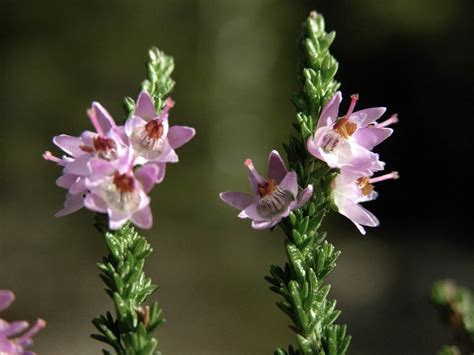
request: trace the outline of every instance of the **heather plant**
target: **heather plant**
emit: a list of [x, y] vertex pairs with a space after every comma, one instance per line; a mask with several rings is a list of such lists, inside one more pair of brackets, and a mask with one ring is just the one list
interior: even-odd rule
[[254, 229], [282, 229], [285, 238], [284, 245], [288, 260], [283, 266], [271, 266], [269, 275], [265, 278], [270, 284], [270, 289], [282, 297], [277, 306], [291, 319], [290, 327], [296, 335], [296, 345], [275, 349], [276, 355], [293, 354], [343, 355], [347, 353], [351, 338], [347, 331], [347, 326], [335, 323], [342, 312], [336, 309], [336, 301], [329, 299], [330, 286], [325, 279], [334, 269], [340, 253], [328, 239], [326, 233], [320, 230], [324, 217], [332, 210], [336, 211], [350, 219], [362, 234], [366, 233], [364, 226], [375, 227], [379, 225], [378, 219], [360, 204], [377, 198], [373, 184], [385, 180], [399, 178], [396, 172], [380, 175], [374, 175], [384, 169], [384, 164], [372, 149], [391, 135], [393, 131], [388, 126], [398, 121], [397, 116], [393, 115], [381, 122], [377, 122], [386, 111], [384, 107], [355, 110], [358, 95], [352, 95], [349, 107], [345, 114], [338, 113], [343, 94], [338, 90], [340, 85], [334, 78], [339, 65], [330, 53], [329, 49], [335, 37], [335, 32], [326, 33], [323, 15], [312, 12], [304, 24], [299, 43], [300, 54], [298, 78], [301, 87], [292, 100], [297, 110], [294, 134], [284, 144], [289, 170], [276, 150], [271, 152], [268, 161], [268, 171], [266, 176], [260, 175], [249, 158], [244, 162], [249, 170], [251, 193], [224, 192], [219, 195], [225, 203], [240, 210], [239, 218], [249, 218]]
[[[169, 95], [174, 85], [171, 75], [174, 68], [173, 59], [154, 47], [148, 52], [147, 78], [142, 84], [140, 92], [136, 101], [129, 97], [124, 99], [125, 123], [119, 126], [105, 108], [97, 102], [93, 103], [87, 114], [95, 131], [86, 130], [78, 137], [62, 134], [53, 138], [53, 143], [65, 153], [59, 158], [48, 151], [44, 155], [45, 159], [54, 162], [62, 168], [62, 174], [56, 181], [58, 186], [67, 190], [64, 206], [56, 215], [65, 216], [84, 207], [95, 212], [95, 226], [103, 235], [108, 254], [98, 265], [107, 292], [114, 304], [115, 314], [108, 312], [92, 321], [99, 332], [91, 337], [111, 346], [117, 354], [129, 355], [156, 354], [158, 342], [152, 333], [164, 322], [161, 309], [157, 302], [147, 305], [146, 300], [158, 287], [143, 271], [146, 259], [152, 252], [152, 247], [145, 238], [138, 233], [135, 227], [149, 229], [153, 223], [149, 194], [155, 185], [163, 182], [167, 164], [179, 162], [176, 150], [194, 137], [195, 129], [183, 126], [170, 126], [169, 115], [174, 103]], [[104, 354], [111, 354], [110, 350], [103, 350]]]

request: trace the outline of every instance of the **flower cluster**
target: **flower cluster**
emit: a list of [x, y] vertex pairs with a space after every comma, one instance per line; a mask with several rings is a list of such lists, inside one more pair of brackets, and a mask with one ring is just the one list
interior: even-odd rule
[[274, 150], [270, 154], [268, 160], [268, 165], [267, 178], [260, 175], [256, 170], [251, 160], [247, 159], [245, 164], [249, 170], [249, 180], [254, 194], [248, 194], [237, 192], [224, 192], [220, 194], [220, 198], [227, 204], [240, 210], [239, 218], [248, 218], [252, 220], [252, 227], [256, 229], [267, 229], [275, 226], [293, 210], [303, 206], [310, 198], [313, 192], [313, 188], [310, 184], [303, 191], [298, 191], [298, 187], [297, 176], [295, 172], [288, 172], [287, 168], [278, 152]]
[[[34, 355], [34, 353], [24, 349], [31, 347], [33, 342], [32, 337], [47, 325], [44, 320], [38, 319], [34, 325], [28, 330], [29, 324], [25, 321], [16, 321], [10, 323], [0, 318], [0, 354], [17, 355]], [[14, 294], [10, 291], [4, 290], [0, 290], [0, 311], [2, 311], [9, 307], [15, 298]]]
[[395, 115], [380, 123], [376, 121], [385, 113], [386, 108], [382, 107], [370, 108], [354, 112], [358, 96], [352, 95], [348, 112], [342, 117], [337, 116], [342, 99], [341, 93], [337, 92], [325, 106], [321, 113], [314, 135], [307, 140], [307, 150], [315, 157], [327, 163], [330, 168], [338, 169], [339, 173], [332, 183], [332, 200], [337, 210], [352, 221], [362, 234], [366, 234], [363, 226], [375, 227], [379, 225], [378, 219], [369, 211], [358, 204], [375, 199], [377, 195], [373, 188], [373, 183], [389, 179], [398, 179], [398, 173], [394, 172], [377, 177], [373, 177], [374, 173], [384, 169], [384, 163], [379, 160], [379, 155], [373, 152], [372, 149], [391, 135], [393, 130], [386, 127], [397, 122], [399, 118]]
[[158, 113], [155, 108], [152, 97], [146, 91], [142, 91], [137, 100], [135, 110], [123, 126], [118, 126], [104, 107], [95, 101], [87, 112], [96, 132], [85, 131], [78, 138], [64, 134], [54, 137], [53, 142], [67, 154], [58, 159], [49, 152], [44, 153], [44, 158], [54, 162], [63, 167], [63, 173], [56, 181], [57, 185], [68, 190], [63, 208], [55, 216], [64, 216], [85, 207], [92, 211], [108, 214], [110, 229], [118, 229], [130, 220], [136, 225], [142, 228], [150, 228], [152, 224], [149, 193], [155, 184], [162, 182], [165, 175], [166, 163], [173, 163], [179, 161], [175, 150], [191, 140], [195, 134], [194, 128], [182, 126], [169, 126], [168, 117], [170, 109], [175, 105], [169, 97], [165, 103], [165, 107]]
[[[373, 188], [374, 183], [389, 179], [398, 179], [398, 173], [394, 172], [373, 178], [374, 173], [384, 169], [384, 164], [372, 149], [391, 135], [394, 131], [386, 126], [398, 122], [396, 114], [385, 121], [377, 124], [378, 119], [385, 113], [386, 109], [382, 107], [370, 108], [354, 112], [358, 96], [352, 95], [348, 112], [340, 118], [338, 114], [343, 95], [338, 91], [323, 108], [314, 133], [308, 140], [306, 145], [309, 153], [316, 158], [324, 162], [332, 169], [338, 172], [332, 183], [331, 195], [333, 204], [339, 212], [350, 219], [357, 227], [361, 233], [365, 234], [364, 226], [379, 226], [379, 220], [370, 212], [363, 207], [359, 203], [375, 199], [377, 195]], [[221, 199], [231, 206], [240, 210], [239, 218], [250, 218], [254, 229], [266, 229], [275, 226], [293, 210], [302, 206], [311, 198], [314, 189], [310, 184], [303, 190], [298, 192], [297, 176], [295, 172], [288, 172], [278, 152], [274, 151], [269, 155], [267, 179], [257, 173], [250, 159], [245, 160], [245, 164], [249, 170], [249, 178], [253, 191], [252, 195], [236, 192], [224, 192], [220, 194]]]

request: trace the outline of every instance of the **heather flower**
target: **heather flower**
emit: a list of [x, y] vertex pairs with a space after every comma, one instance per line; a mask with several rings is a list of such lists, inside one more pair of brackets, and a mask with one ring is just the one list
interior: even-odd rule
[[253, 193], [249, 194], [238, 192], [224, 192], [220, 194], [221, 200], [233, 207], [241, 210], [239, 218], [248, 218], [252, 220], [252, 227], [256, 229], [267, 229], [275, 226], [293, 210], [298, 208], [305, 204], [310, 198], [313, 192], [313, 188], [310, 184], [303, 190], [298, 192], [297, 176], [295, 172], [288, 172], [284, 163], [278, 152], [274, 150], [270, 154], [268, 160], [268, 167], [267, 178], [260, 175], [256, 170], [251, 160], [247, 159], [245, 163], [249, 170], [249, 178]]
[[[25, 349], [30, 347], [33, 343], [32, 337], [47, 325], [44, 320], [38, 319], [34, 325], [28, 330], [29, 324], [25, 321], [15, 321], [10, 323], [0, 318], [0, 354], [11, 355], [34, 355], [34, 352], [26, 351]], [[9, 307], [14, 300], [14, 294], [10, 291], [4, 290], [0, 290], [0, 311], [1, 311]]]
[[126, 138], [123, 133], [123, 128], [117, 126], [111, 116], [103, 106], [96, 102], [94, 102], [91, 108], [87, 112], [96, 132], [86, 131], [77, 137], [62, 134], [53, 138], [53, 142], [67, 154], [60, 158], [56, 157], [48, 151], [43, 155], [44, 159], [52, 161], [63, 167], [63, 174], [56, 181], [57, 185], [68, 190], [64, 204], [64, 208], [57, 212], [55, 216], [63, 216], [74, 212], [80, 209], [84, 206], [84, 198], [87, 193], [87, 189], [85, 185], [85, 177], [91, 173], [88, 162], [93, 158], [99, 158], [109, 161], [117, 159], [119, 155], [123, 153], [126, 146]]
[[371, 152], [373, 148], [391, 135], [394, 130], [385, 127], [397, 121], [396, 116], [392, 116], [389, 120], [379, 124], [376, 122], [385, 112], [387, 108], [381, 107], [370, 108], [354, 112], [355, 105], [358, 99], [358, 95], [352, 95], [350, 107], [344, 116], [338, 117], [339, 106], [342, 100], [341, 92], [337, 92], [325, 106], [320, 116], [314, 135], [307, 140], [307, 150], [315, 157], [326, 162], [329, 167], [349, 170], [368, 176], [377, 171], [383, 170], [384, 163], [380, 161], [378, 154]]
[[125, 132], [136, 155], [136, 164], [143, 164], [150, 162], [162, 164], [162, 170], [165, 166], [164, 163], [175, 162], [179, 161], [175, 150], [183, 145], [193, 138], [196, 132], [193, 128], [182, 126], [169, 126], [168, 117], [170, 109], [174, 106], [174, 102], [169, 98], [166, 101], [165, 107], [159, 115], [156, 111], [151, 97], [146, 91], [142, 91], [137, 100], [137, 104], [134, 113], [127, 121], [125, 125]]
[[107, 213], [109, 218], [109, 225], [110, 229], [118, 229], [130, 220], [136, 225], [146, 229], [151, 227], [152, 223], [152, 215], [149, 205], [150, 199], [147, 194], [152, 188], [157, 181], [160, 181], [160, 170], [158, 166], [154, 164], [146, 164], [134, 171], [134, 157], [130, 148], [124, 155], [113, 161], [107, 161], [102, 159], [96, 158], [91, 159], [89, 163], [91, 173], [86, 179], [85, 184], [89, 192], [85, 197], [84, 203], [87, 208], [93, 211], [101, 213]]
[[375, 227], [379, 225], [379, 220], [369, 211], [360, 205], [360, 203], [370, 201], [377, 198], [377, 194], [374, 190], [373, 184], [382, 181], [390, 179], [397, 179], [399, 176], [397, 172], [394, 172], [377, 177], [371, 177], [358, 175], [346, 170], [342, 170], [341, 174], [337, 175], [332, 184], [332, 201], [338, 212], [350, 219], [364, 236], [366, 232], [363, 226]]

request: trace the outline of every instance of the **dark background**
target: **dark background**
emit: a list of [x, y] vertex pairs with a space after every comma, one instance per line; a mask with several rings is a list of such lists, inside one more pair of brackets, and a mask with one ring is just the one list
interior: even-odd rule
[[433, 354], [442, 344], [452, 342], [449, 331], [440, 324], [426, 297], [430, 286], [437, 278], [451, 277], [474, 289], [474, 240], [466, 227], [472, 224], [472, 181], [473, 103], [473, 0], [398, 0], [292, 1], [252, 0], [74, 1], [0, 0], [1, 74], [0, 289], [14, 289], [18, 300], [3, 316], [8, 319], [46, 318], [48, 326], [34, 341], [38, 354], [97, 354], [102, 346], [87, 337], [94, 330], [89, 320], [112, 307], [94, 266], [104, 252], [103, 240], [91, 226], [92, 213], [84, 211], [59, 219], [52, 216], [62, 205], [64, 192], [53, 184], [61, 170], [40, 157], [45, 149], [58, 153], [50, 139], [58, 133], [78, 134], [91, 126], [84, 113], [94, 99], [100, 102], [119, 120], [122, 96], [137, 96], [139, 84], [145, 75], [144, 64], [147, 49], [154, 44], [176, 58], [173, 123], [197, 127], [197, 137], [179, 151], [181, 164], [169, 166], [166, 180], [152, 192], [155, 225], [145, 233], [155, 249], [146, 270], [161, 287], [155, 295], [163, 307], [167, 323], [157, 334], [163, 354], [271, 354], [274, 348], [295, 341], [284, 315], [273, 305], [278, 298], [269, 292], [263, 278], [271, 263], [284, 263], [283, 237], [278, 230], [273, 233], [250, 230], [248, 221], [237, 220], [235, 211], [219, 202], [218, 191], [248, 189], [243, 159], [251, 157], [262, 171], [268, 152], [288, 138], [295, 115], [289, 98], [296, 88], [296, 43], [301, 23], [312, 8], [325, 15], [328, 30], [338, 30], [332, 52], [341, 65], [337, 75], [346, 98], [352, 93], [360, 93], [360, 107], [387, 106], [389, 113], [399, 112], [400, 122], [393, 137], [378, 149], [389, 170], [399, 170], [402, 179], [377, 185], [381, 197], [367, 206], [382, 220], [382, 226], [361, 237], [351, 223], [336, 213], [325, 222], [331, 240], [343, 253], [331, 278], [332, 292], [353, 337], [350, 354]]

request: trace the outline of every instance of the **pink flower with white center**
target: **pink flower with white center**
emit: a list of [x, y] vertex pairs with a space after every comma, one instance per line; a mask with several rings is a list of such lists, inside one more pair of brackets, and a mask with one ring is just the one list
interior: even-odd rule
[[56, 216], [63, 216], [74, 212], [80, 209], [84, 206], [84, 198], [87, 193], [87, 189], [85, 185], [85, 177], [91, 173], [88, 164], [92, 158], [98, 158], [110, 161], [118, 158], [118, 156], [124, 152], [126, 138], [123, 132], [123, 127], [118, 127], [111, 116], [103, 106], [96, 102], [94, 102], [91, 108], [87, 112], [92, 123], [97, 132], [85, 131], [79, 137], [75, 137], [63, 134], [53, 138], [53, 142], [67, 154], [61, 158], [55, 157], [48, 151], [43, 155], [44, 159], [52, 161], [63, 167], [63, 175], [56, 180], [57, 185], [68, 190], [63, 209], [56, 213]]
[[190, 127], [180, 126], [169, 126], [168, 117], [170, 109], [174, 106], [174, 102], [168, 97], [165, 107], [160, 114], [156, 112], [152, 98], [146, 91], [142, 91], [137, 100], [137, 104], [134, 113], [127, 121], [125, 125], [125, 132], [129, 139], [136, 156], [136, 164], [143, 164], [150, 162], [161, 164], [163, 169], [165, 168], [164, 163], [177, 162], [178, 158], [175, 150], [191, 140], [195, 134], [195, 129]]
[[251, 160], [247, 159], [245, 163], [249, 170], [249, 179], [253, 190], [253, 194], [249, 194], [238, 192], [224, 192], [220, 194], [221, 200], [233, 207], [241, 210], [239, 218], [248, 218], [252, 220], [252, 227], [255, 229], [267, 229], [275, 226], [284, 218], [288, 216], [291, 211], [301, 207], [309, 200], [313, 193], [313, 189], [312, 185], [308, 185], [304, 190], [298, 192], [297, 176], [295, 172], [288, 172], [284, 163], [278, 152], [274, 150], [270, 154], [268, 160], [268, 167], [267, 178], [260, 175], [256, 170]]
[[126, 153], [118, 159], [113, 161], [108, 161], [98, 158], [94, 158], [89, 161], [89, 166], [92, 173], [86, 179], [85, 185], [89, 191], [84, 200], [85, 206], [90, 210], [101, 213], [107, 213], [109, 218], [109, 228], [115, 230], [123, 226], [126, 222], [130, 220], [139, 227], [147, 229], [152, 226], [152, 214], [149, 206], [150, 200], [147, 194], [159, 179], [160, 171], [159, 167], [154, 164], [146, 164], [134, 171], [134, 158], [131, 149], [127, 149]]
[[375, 123], [387, 109], [383, 107], [376, 107], [353, 112], [359, 96], [352, 94], [350, 106], [345, 116], [338, 117], [339, 106], [342, 100], [341, 92], [337, 92], [325, 106], [320, 116], [314, 135], [307, 140], [307, 148], [310, 153], [317, 158], [326, 162], [329, 167], [350, 170], [356, 173], [369, 176], [378, 171], [383, 170], [384, 163], [380, 161], [378, 154], [371, 152], [373, 148], [391, 135], [393, 130], [385, 127], [398, 121], [395, 115], [381, 124]]
[[[33, 343], [32, 337], [47, 325], [43, 319], [38, 319], [34, 325], [28, 330], [29, 324], [25, 321], [15, 321], [10, 323], [0, 318], [0, 355], [34, 355], [35, 353], [25, 350], [25, 349], [30, 347]], [[0, 290], [0, 311], [2, 311], [10, 306], [15, 298], [13, 292], [6, 290]]]
[[373, 184], [382, 181], [392, 179], [398, 179], [399, 176], [397, 172], [394, 172], [377, 177], [371, 177], [354, 174], [352, 171], [342, 170], [340, 174], [335, 178], [332, 184], [332, 200], [338, 212], [350, 219], [364, 236], [366, 232], [363, 226], [375, 227], [379, 225], [379, 220], [369, 211], [360, 205], [360, 203], [373, 200], [377, 198], [377, 194], [373, 189]]

